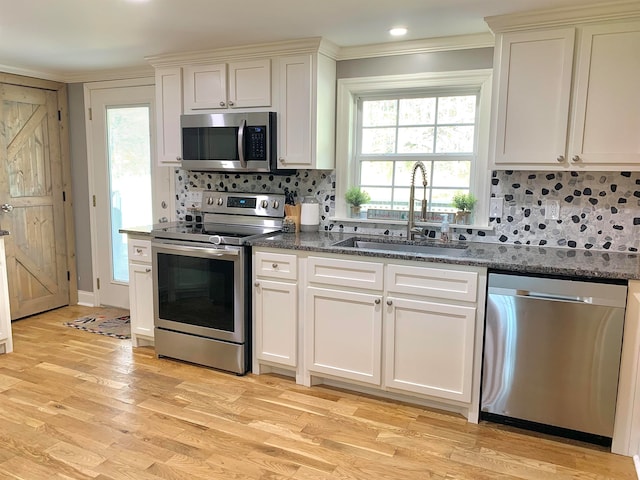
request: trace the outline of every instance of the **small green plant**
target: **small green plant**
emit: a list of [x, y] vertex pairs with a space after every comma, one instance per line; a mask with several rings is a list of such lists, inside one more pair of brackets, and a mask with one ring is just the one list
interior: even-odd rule
[[473, 209], [477, 201], [476, 197], [471, 193], [466, 193], [458, 192], [452, 197], [452, 202], [455, 208], [460, 211], [467, 212], [471, 212]]
[[356, 207], [360, 206], [369, 202], [371, 199], [370, 195], [359, 187], [357, 186], [352, 186], [346, 191], [345, 196], [346, 202]]

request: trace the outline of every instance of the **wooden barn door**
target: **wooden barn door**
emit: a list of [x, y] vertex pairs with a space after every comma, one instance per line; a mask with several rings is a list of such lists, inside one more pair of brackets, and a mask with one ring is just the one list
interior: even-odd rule
[[62, 178], [62, 163], [57, 92], [48, 90], [0, 83], [0, 227], [11, 232], [5, 238], [7, 253], [7, 270], [9, 286], [11, 317], [16, 319], [69, 304], [69, 284], [68, 280]]

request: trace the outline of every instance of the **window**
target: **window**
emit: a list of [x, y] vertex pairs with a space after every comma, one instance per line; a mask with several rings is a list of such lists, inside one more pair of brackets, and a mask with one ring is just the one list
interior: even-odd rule
[[[372, 200], [366, 205], [371, 209], [394, 210], [408, 210], [409, 191], [412, 168], [416, 161], [422, 161], [427, 170], [427, 198], [429, 211], [436, 212], [454, 211], [451, 199], [456, 192], [473, 193], [478, 200], [475, 210], [474, 226], [487, 227], [490, 173], [487, 167], [491, 81], [491, 70], [469, 71], [342, 79], [338, 80], [336, 147], [336, 218], [345, 218], [349, 216], [343, 193], [354, 184], [360, 186], [370, 194]], [[416, 179], [416, 209], [422, 198], [422, 183], [419, 175]], [[404, 218], [391, 214], [388, 218]]]
[[[478, 93], [432, 94], [424, 93], [416, 96], [397, 95], [380, 97], [358, 96], [357, 101], [357, 132], [355, 164], [357, 183], [371, 195], [370, 208], [407, 210], [412, 167], [416, 161], [421, 160], [426, 167], [428, 185], [427, 198], [430, 211], [451, 211], [451, 198], [457, 192], [469, 192], [471, 185], [471, 173], [476, 151], [476, 132]], [[420, 189], [423, 184], [417, 179], [416, 184]]]

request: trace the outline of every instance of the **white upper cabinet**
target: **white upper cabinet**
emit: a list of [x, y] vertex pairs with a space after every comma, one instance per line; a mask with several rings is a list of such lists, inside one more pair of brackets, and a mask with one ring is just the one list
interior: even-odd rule
[[[629, 6], [621, 4], [617, 7], [598, 6], [567, 11], [496, 17], [486, 19], [496, 36], [494, 89], [490, 157], [491, 167], [495, 169], [594, 170], [640, 170], [640, 144], [637, 133], [640, 129], [640, 90], [636, 87], [640, 74], [640, 11], [637, 6], [628, 12]], [[554, 25], [558, 28], [542, 28], [543, 25]]]
[[286, 56], [279, 59], [279, 114], [278, 123], [279, 137], [278, 168], [333, 169], [335, 162], [335, 101], [336, 67], [335, 61], [322, 54]]
[[182, 71], [181, 67], [168, 67], [166, 68], [156, 68], [155, 72], [156, 90], [156, 110], [157, 150], [158, 164], [164, 166], [179, 165], [181, 158], [181, 143], [180, 116], [183, 110]]
[[570, 101], [575, 29], [558, 29], [553, 31], [508, 33], [501, 36], [496, 46], [497, 88], [494, 114], [497, 118], [493, 159], [496, 167], [519, 165], [566, 164], [565, 157]]
[[608, 165], [617, 169], [640, 169], [640, 67], [640, 22], [587, 26], [583, 28], [576, 63], [576, 76], [574, 94], [573, 123], [570, 140], [570, 161], [579, 165]]
[[265, 107], [271, 107], [271, 60], [267, 58], [248, 61], [243, 61], [205, 65], [193, 65], [184, 67], [184, 102], [185, 112], [192, 112], [202, 110]]

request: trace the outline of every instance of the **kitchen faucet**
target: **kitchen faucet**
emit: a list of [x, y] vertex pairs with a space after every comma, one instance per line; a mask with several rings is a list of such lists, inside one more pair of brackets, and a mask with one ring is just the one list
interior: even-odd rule
[[413, 166], [412, 170], [410, 187], [409, 208], [407, 227], [407, 240], [413, 240], [416, 233], [422, 234], [423, 230], [415, 226], [414, 221], [415, 185], [416, 170], [420, 169], [422, 174], [423, 184], [423, 197], [421, 205], [421, 221], [426, 222], [427, 209], [426, 190], [427, 184], [426, 173], [426, 169], [424, 165], [421, 161], [417, 161]]

